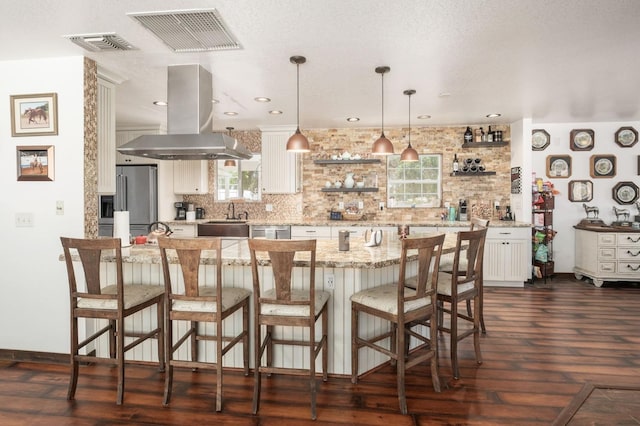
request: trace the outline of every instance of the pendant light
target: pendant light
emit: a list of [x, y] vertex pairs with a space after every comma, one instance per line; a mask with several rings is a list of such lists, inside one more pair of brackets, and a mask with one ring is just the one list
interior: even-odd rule
[[417, 92], [412, 89], [408, 89], [403, 92], [403, 94], [408, 96], [409, 100], [409, 123], [408, 140], [408, 144], [407, 148], [403, 151], [401, 155], [400, 160], [406, 162], [414, 162], [419, 160], [418, 154], [416, 150], [411, 146], [411, 126], [410, 122], [411, 112], [411, 96]]
[[306, 62], [306, 58], [302, 56], [290, 56], [290, 62], [296, 64], [297, 72], [297, 128], [295, 133], [288, 140], [286, 147], [287, 151], [294, 152], [309, 152], [310, 148], [308, 139], [300, 132], [299, 121], [299, 68], [300, 64], [304, 64]]
[[[233, 159], [226, 159], [224, 163], [224, 167], [236, 167], [236, 161]], [[231, 127], [226, 127], [227, 131], [228, 129], [229, 136], [231, 136], [231, 131], [235, 128]]]
[[372, 155], [389, 155], [394, 154], [394, 150], [391, 141], [387, 139], [384, 133], [384, 74], [390, 71], [390, 67], [386, 66], [375, 67], [375, 72], [381, 74], [382, 88], [382, 129], [381, 136], [374, 143], [372, 149]]

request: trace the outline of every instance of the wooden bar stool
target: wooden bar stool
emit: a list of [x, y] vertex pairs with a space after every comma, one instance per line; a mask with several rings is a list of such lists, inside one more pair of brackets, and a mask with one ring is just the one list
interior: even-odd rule
[[[316, 400], [317, 386], [315, 374], [316, 357], [322, 352], [322, 380], [327, 381], [328, 351], [328, 328], [327, 307], [330, 293], [315, 289], [316, 240], [283, 240], [249, 239], [252, 272], [253, 276], [255, 376], [253, 403], [253, 414], [257, 413], [260, 401], [261, 373], [277, 373], [308, 376], [310, 381], [311, 405], [311, 418], [316, 420]], [[309, 368], [292, 368], [285, 366], [274, 366], [274, 345], [307, 347]], [[307, 338], [285, 338], [275, 334], [275, 326], [290, 327], [301, 327], [309, 329], [304, 334]], [[293, 276], [296, 255], [304, 257], [305, 264], [309, 265]], [[272, 267], [274, 287], [269, 290], [267, 284], [270, 277], [262, 266]], [[321, 316], [321, 336], [319, 341], [316, 337], [316, 322]], [[266, 350], [266, 365], [263, 365], [263, 357]], [[263, 326], [266, 330], [266, 334], [262, 334]]]
[[[124, 354], [149, 338], [156, 338], [158, 342], [158, 360], [160, 371], [164, 371], [165, 364], [164, 351], [164, 288], [158, 285], [124, 284], [122, 261], [121, 242], [120, 238], [100, 239], [81, 239], [61, 237], [68, 277], [70, 293], [71, 341], [70, 359], [71, 375], [67, 399], [74, 399], [78, 378], [79, 362], [100, 363], [115, 365], [118, 371], [116, 404], [121, 405], [123, 401], [125, 376], [125, 361]], [[136, 313], [153, 306], [157, 308], [157, 327], [147, 332], [136, 332], [125, 329], [125, 319]], [[82, 341], [79, 341], [78, 318], [88, 318], [108, 320], [107, 325]], [[109, 358], [98, 355], [81, 355], [80, 351], [106, 333], [108, 334]], [[100, 263], [102, 254], [115, 256], [115, 284], [105, 283], [107, 277], [100, 273]], [[76, 251], [82, 267], [82, 272], [74, 267], [74, 258]], [[130, 337], [134, 339], [125, 345], [125, 337]]]
[[[249, 303], [251, 292], [245, 289], [226, 286], [223, 281], [221, 252], [222, 246], [220, 238], [179, 239], [171, 238], [158, 238], [161, 255], [166, 296], [166, 343], [167, 369], [163, 405], [168, 406], [171, 397], [174, 367], [184, 367], [216, 370], [216, 411], [222, 411], [223, 367], [223, 356], [238, 343], [243, 344], [243, 354], [244, 374], [249, 375]], [[201, 258], [204, 250], [214, 257], [215, 273], [212, 274], [212, 286], [201, 282]], [[199, 341], [215, 341], [215, 361], [201, 361], [199, 355]], [[242, 331], [224, 334], [224, 320], [241, 311], [242, 313]], [[191, 360], [176, 359], [176, 353], [186, 341], [190, 341]], [[189, 326], [185, 333], [175, 340], [173, 335], [174, 325], [178, 321], [188, 321]], [[213, 323], [215, 327], [215, 334], [206, 334], [203, 324], [199, 323]], [[177, 256], [178, 264], [169, 263], [170, 258]], [[172, 277], [172, 266], [177, 268]]]

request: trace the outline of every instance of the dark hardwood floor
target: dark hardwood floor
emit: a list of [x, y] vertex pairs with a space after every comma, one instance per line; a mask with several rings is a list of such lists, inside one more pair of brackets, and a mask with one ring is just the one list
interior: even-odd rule
[[[116, 371], [105, 366], [82, 366], [75, 401], [67, 401], [68, 369], [66, 365], [6, 361], [0, 364], [0, 425], [194, 425], [198, 424], [261, 425], [347, 424], [352, 425], [550, 425], [588, 382], [622, 387], [638, 386], [640, 378], [640, 284], [606, 285], [600, 289], [567, 276], [520, 288], [485, 288], [485, 319], [488, 332], [481, 340], [484, 363], [478, 367], [474, 361], [471, 338], [462, 341], [460, 359], [461, 379], [452, 380], [448, 351], [448, 337], [442, 337], [440, 363], [443, 392], [433, 392], [428, 365], [414, 367], [407, 376], [408, 416], [399, 415], [393, 368], [387, 366], [363, 378], [354, 386], [347, 377], [331, 377], [327, 383], [319, 382], [317, 421], [310, 421], [307, 381], [300, 377], [273, 376], [264, 380], [259, 416], [250, 415], [253, 379], [235, 371], [225, 374], [223, 413], [215, 413], [214, 373], [176, 370], [173, 397], [169, 409], [161, 406], [164, 376], [151, 366], [127, 366], [125, 400], [122, 406], [115, 405]], [[602, 424], [636, 424], [613, 412]]]

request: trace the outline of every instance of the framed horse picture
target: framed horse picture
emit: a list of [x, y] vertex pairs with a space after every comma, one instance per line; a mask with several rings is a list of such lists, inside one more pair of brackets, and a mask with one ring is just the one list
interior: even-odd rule
[[54, 146], [17, 146], [17, 181], [54, 181]]
[[40, 94], [14, 95], [10, 96], [12, 136], [31, 136], [54, 135], [58, 135], [57, 102], [57, 93], [45, 93]]

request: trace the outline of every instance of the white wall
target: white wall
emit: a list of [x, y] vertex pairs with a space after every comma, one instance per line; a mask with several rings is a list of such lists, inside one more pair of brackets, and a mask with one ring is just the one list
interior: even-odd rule
[[[0, 333], [0, 349], [69, 353], [68, 284], [64, 264], [57, 259], [62, 251], [59, 235], [83, 237], [84, 210], [83, 137], [83, 57], [72, 57], [30, 61], [0, 62], [0, 175], [2, 193], [0, 200], [0, 232], [3, 248], [0, 257], [0, 322], [2, 329]], [[11, 137], [10, 110], [9, 95], [57, 92], [58, 100], [58, 136]], [[16, 159], [17, 145], [54, 145], [55, 181], [17, 182]], [[15, 227], [15, 215], [20, 212], [33, 214], [34, 226], [29, 228]], [[56, 215], [57, 200], [64, 202], [64, 215]]]
[[[576, 123], [534, 123], [533, 128], [546, 130], [551, 136], [550, 145], [543, 151], [534, 151], [532, 155], [534, 172], [545, 181], [550, 181], [560, 193], [555, 197], [554, 228], [558, 233], [553, 243], [555, 267], [556, 272], [573, 272], [574, 262], [574, 246], [575, 234], [573, 226], [579, 223], [586, 216], [581, 202], [571, 202], [568, 198], [568, 183], [573, 180], [591, 180], [593, 184], [593, 200], [586, 204], [598, 206], [600, 210], [600, 217], [607, 225], [616, 220], [612, 206], [628, 208], [633, 216], [639, 213], [633, 205], [619, 206], [612, 197], [612, 189], [619, 181], [631, 181], [640, 187], [640, 176], [638, 176], [638, 157], [640, 153], [640, 143], [630, 148], [622, 148], [614, 142], [614, 134], [620, 127], [631, 126], [640, 131], [640, 121], [626, 122]], [[593, 154], [603, 154], [616, 155], [617, 171], [615, 178], [595, 178], [590, 177], [589, 160]], [[546, 176], [546, 157], [553, 154], [570, 155], [572, 161], [570, 178], [550, 178]], [[591, 151], [570, 151], [570, 132], [574, 129], [591, 129], [595, 132], [594, 147]]]

